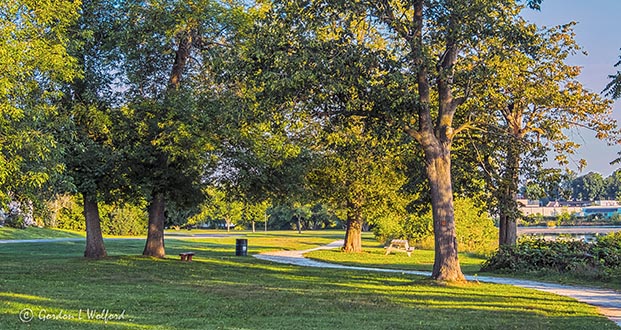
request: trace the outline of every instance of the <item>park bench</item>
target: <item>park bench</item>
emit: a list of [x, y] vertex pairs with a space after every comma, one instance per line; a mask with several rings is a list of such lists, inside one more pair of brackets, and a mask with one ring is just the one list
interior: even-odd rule
[[181, 258], [181, 261], [185, 261], [190, 262], [192, 261], [192, 257], [193, 257], [195, 253], [193, 252], [184, 252], [179, 254]]
[[388, 255], [393, 249], [396, 251], [402, 251], [407, 253], [408, 257], [410, 257], [411, 253], [414, 249], [415, 248], [409, 246], [409, 244], [408, 240], [394, 239], [393, 239], [388, 246], [385, 247], [386, 251], [385, 255]]

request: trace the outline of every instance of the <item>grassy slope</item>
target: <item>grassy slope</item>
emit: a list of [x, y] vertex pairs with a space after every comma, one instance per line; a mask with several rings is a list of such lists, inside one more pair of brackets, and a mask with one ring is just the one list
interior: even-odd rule
[[[596, 313], [595, 309], [567, 298], [508, 286], [477, 284], [453, 286], [439, 286], [426, 279], [413, 276], [308, 268], [274, 264], [249, 257], [234, 257], [235, 239], [167, 240], [167, 251], [170, 257], [162, 260], [139, 257], [144, 244], [143, 240], [107, 240], [106, 245], [111, 257], [96, 262], [82, 259], [83, 243], [75, 242], [13, 244], [0, 246], [0, 329], [86, 329], [103, 327], [103, 320], [87, 321], [86, 309], [109, 309], [111, 313], [125, 312], [125, 319], [120, 322], [108, 321], [106, 329], [387, 329], [446, 328], [481, 329], [508, 329], [512, 328], [549, 329], [589, 328], [614, 329], [614, 324]], [[249, 253], [267, 250], [308, 248], [338, 239], [342, 233], [322, 233], [322, 237], [288, 232], [277, 234], [249, 234]], [[36, 318], [28, 324], [20, 323], [18, 315], [23, 308], [31, 308]], [[181, 263], [175, 253], [188, 250], [196, 251], [195, 262]], [[69, 315], [70, 320], [39, 320], [45, 315]]]
[[34, 239], [68, 238], [80, 238], [86, 236], [82, 233], [75, 232], [69, 231], [56, 229], [40, 228], [34, 227], [30, 227], [26, 229], [18, 229], [6, 227], [0, 227], [0, 240], [11, 240]]

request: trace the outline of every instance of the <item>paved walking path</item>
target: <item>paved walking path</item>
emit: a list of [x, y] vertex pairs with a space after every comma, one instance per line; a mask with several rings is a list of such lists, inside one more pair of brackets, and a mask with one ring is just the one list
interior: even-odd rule
[[[543, 291], [574, 298], [581, 302], [597, 307], [600, 313], [604, 315], [621, 327], [621, 294], [613, 290], [581, 287], [572, 286], [506, 278], [501, 278], [485, 276], [466, 276], [467, 280], [511, 285]], [[343, 240], [333, 242], [327, 245], [312, 249], [300, 251], [283, 251], [269, 252], [253, 255], [256, 259], [266, 260], [279, 263], [310, 267], [331, 268], [351, 270], [357, 270], [418, 275], [421, 276], [431, 276], [430, 272], [421, 271], [401, 270], [364, 267], [340, 265], [313, 260], [305, 258], [304, 254], [316, 250], [340, 248], [343, 244]]]

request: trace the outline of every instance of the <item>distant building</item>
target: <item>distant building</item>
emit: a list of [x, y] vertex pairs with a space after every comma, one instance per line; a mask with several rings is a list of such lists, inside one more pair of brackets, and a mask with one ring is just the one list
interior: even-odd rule
[[551, 201], [545, 206], [550, 207], [583, 207], [588, 206], [593, 204], [593, 202], [587, 201]]
[[517, 200], [520, 205], [519, 209], [524, 216], [541, 215], [544, 217], [556, 217], [564, 213], [572, 214], [576, 214], [582, 217], [594, 216], [598, 216], [602, 218], [610, 218], [616, 213], [621, 213], [621, 206], [618, 201], [613, 200], [589, 201], [551, 201], [545, 206], [536, 206], [531, 201]]
[[517, 202], [519, 206], [526, 207], [539, 207], [540, 205], [540, 204], [539, 200], [521, 199], [517, 199]]
[[599, 200], [601, 201], [596, 201], [591, 205], [604, 206], [618, 206], [620, 205], [618, 201], [614, 200]]
[[526, 206], [524, 207], [520, 207], [519, 209], [524, 216], [537, 215], [541, 215], [545, 217], [556, 217], [564, 213], [570, 213], [568, 214], [578, 213], [582, 212], [582, 207], [554, 206], [535, 207], [531, 206]]
[[583, 209], [580, 215], [584, 217], [594, 216], [600, 218], [611, 218], [615, 214], [621, 213], [621, 206], [590, 206]]

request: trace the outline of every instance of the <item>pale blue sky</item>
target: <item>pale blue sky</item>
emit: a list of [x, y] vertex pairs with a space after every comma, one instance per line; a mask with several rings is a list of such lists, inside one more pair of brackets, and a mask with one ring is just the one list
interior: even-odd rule
[[[536, 25], [554, 26], [574, 21], [578, 23], [575, 27], [576, 41], [588, 52], [587, 57], [580, 54], [573, 57], [569, 60], [569, 64], [578, 65], [583, 68], [580, 80], [584, 86], [594, 92], [601, 92], [608, 82], [608, 75], [615, 73], [618, 68], [612, 67], [619, 59], [621, 44], [621, 0], [593, 0], [589, 1], [581, 0], [543, 0], [540, 11], [525, 10], [524, 16]], [[609, 162], [616, 158], [617, 152], [621, 150], [621, 145], [610, 147], [594, 138], [594, 133], [582, 130], [577, 132], [572, 132], [572, 138], [583, 146], [575, 157], [576, 160], [583, 158], [587, 160], [588, 166], [580, 175], [591, 171], [598, 172], [606, 176], [621, 167], [621, 165], [609, 165]], [[614, 116], [621, 124], [621, 101], [616, 101], [614, 108]]]

